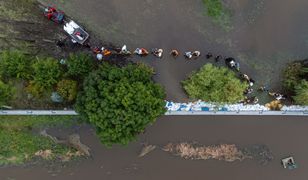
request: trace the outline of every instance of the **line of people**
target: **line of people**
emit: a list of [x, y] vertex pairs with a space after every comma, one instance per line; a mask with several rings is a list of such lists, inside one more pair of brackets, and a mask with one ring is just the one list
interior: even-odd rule
[[[258, 99], [256, 96], [252, 96], [248, 95], [253, 93], [253, 88], [252, 88], [255, 83], [255, 81], [246, 74], [244, 74], [240, 73], [240, 75], [241, 79], [248, 83], [248, 87], [247, 88], [244, 92], [245, 98], [242, 102], [242, 103], [247, 104], [254, 104], [258, 103], [259, 100]], [[270, 96], [274, 98], [274, 99], [279, 101], [284, 100], [288, 97], [287, 96], [276, 92], [271, 92], [267, 86], [265, 84], [257, 89], [260, 92], [265, 92]]]
[[[255, 104], [259, 101], [257, 97], [249, 95], [254, 92], [253, 87], [256, 81], [254, 80], [246, 74], [240, 72], [240, 64], [233, 57], [229, 57], [225, 58], [221, 55], [214, 56], [211, 52], [205, 54], [206, 59], [214, 58], [215, 62], [217, 63], [224, 59], [226, 65], [231, 69], [239, 73], [242, 80], [248, 82], [248, 88], [244, 91], [245, 99], [241, 103], [248, 104]], [[124, 45], [120, 48], [114, 48], [96, 47], [92, 48], [88, 43], [87, 47], [91, 48], [93, 53], [96, 55], [96, 59], [100, 61], [109, 56], [113, 54], [128, 56], [134, 54], [138, 55], [142, 57], [150, 54], [148, 50], [144, 48], [137, 48], [132, 53], [128, 50], [126, 45]], [[257, 91], [263, 92], [267, 92], [271, 96], [277, 100], [285, 100], [286, 96], [282, 94], [274, 92], [270, 92], [267, 86], [261, 86]], [[188, 60], [192, 59], [196, 59], [201, 56], [201, 52], [197, 50], [191, 51], [184, 52], [183, 56]], [[158, 58], [162, 58], [164, 50], [160, 48], [155, 48], [151, 50], [151, 54]], [[180, 53], [177, 49], [172, 49], [169, 54], [171, 56], [175, 58], [180, 57]]]
[[[103, 56], [108, 56], [112, 54], [123, 55], [128, 56], [134, 54], [138, 55], [142, 57], [146, 56], [150, 54], [151, 54], [158, 58], [162, 58], [163, 56], [164, 50], [160, 48], [153, 48], [150, 52], [145, 48], [137, 48], [132, 52], [128, 50], [126, 45], [125, 45], [121, 48], [114, 49], [110, 49], [103, 47], [100, 48], [96, 47], [92, 48], [92, 51], [96, 54], [98, 58], [96, 59], [101, 60]], [[184, 52], [183, 56], [187, 59], [196, 59], [201, 56], [201, 52], [197, 50], [193, 51], [188, 51]], [[172, 49], [169, 54], [170, 55], [175, 58], [177, 58], [180, 54], [180, 53], [177, 49]], [[239, 64], [231, 60], [229, 63], [231, 67], [236, 66], [234, 67], [239, 67]], [[220, 61], [223, 57], [220, 55], [216, 55], [215, 60], [216, 62]], [[209, 59], [213, 57], [212, 53], [207, 53], [205, 57]], [[230, 58], [226, 60], [228, 61]]]

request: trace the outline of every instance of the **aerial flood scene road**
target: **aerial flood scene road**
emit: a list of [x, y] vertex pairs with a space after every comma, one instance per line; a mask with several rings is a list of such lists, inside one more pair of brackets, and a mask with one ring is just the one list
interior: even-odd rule
[[168, 179], [175, 180], [199, 179], [236, 180], [303, 180], [308, 178], [308, 146], [306, 142], [308, 122], [308, 47], [307, 0], [108, 0], [0, 0], [0, 180], [136, 180]]

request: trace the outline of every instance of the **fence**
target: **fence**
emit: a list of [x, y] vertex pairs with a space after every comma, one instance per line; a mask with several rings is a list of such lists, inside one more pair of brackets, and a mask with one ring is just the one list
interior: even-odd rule
[[[247, 115], [266, 116], [277, 116], [281, 115], [290, 116], [308, 116], [308, 111], [264, 111], [260, 110], [262, 111], [168, 111], [164, 114], [167, 115], [217, 115]], [[56, 116], [71, 115], [77, 115], [79, 114], [72, 110], [2, 110], [4, 111], [0, 111], [0, 116], [3, 115], [30, 115], [34, 116], [39, 115], [52, 115]]]
[[308, 106], [283, 106], [281, 111], [272, 111], [267, 107], [263, 105], [258, 104], [246, 105], [241, 103], [237, 104], [217, 104], [206, 102], [200, 101], [185, 103], [180, 103], [170, 102], [166, 101], [166, 106], [165, 106], [167, 110], [166, 115], [273, 115], [304, 116], [308, 116]]
[[2, 110], [1, 112], [0, 110], [0, 115], [78, 115], [75, 111], [71, 110]]
[[237, 115], [241, 115], [264, 116], [304, 116], [308, 116], [308, 111], [168, 111], [164, 114], [167, 115], [226, 115], [230, 116]]

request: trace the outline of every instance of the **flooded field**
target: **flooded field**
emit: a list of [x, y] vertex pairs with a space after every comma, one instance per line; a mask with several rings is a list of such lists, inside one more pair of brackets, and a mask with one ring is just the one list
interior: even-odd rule
[[[85, 127], [81, 129], [81, 140], [92, 148], [93, 158], [52, 171], [43, 167], [28, 167], [6, 168], [0, 169], [0, 180], [31, 180], [35, 179], [54, 180], [82, 180], [86, 179], [97, 180], [105, 179], [112, 180], [124, 179], [129, 180], [175, 179], [180, 180], [196, 179], [242, 180], [305, 179], [308, 175], [307, 171], [308, 161], [307, 155], [308, 147], [306, 142], [308, 121], [306, 117], [260, 117], [192, 116], [188, 117], [166, 116], [160, 119], [133, 143], [125, 147], [104, 148], [99, 142], [91, 128]], [[199, 50], [204, 54], [208, 52], [225, 56], [233, 56], [241, 62], [242, 71], [250, 75], [260, 84], [267, 83], [274, 89], [279, 89], [281, 71], [285, 64], [294, 60], [308, 57], [308, 21], [307, 0], [235, 0], [225, 1], [232, 13], [231, 24], [233, 28], [229, 31], [225, 31], [204, 14], [204, 7], [201, 0], [83, 0], [44, 0], [56, 5], [77, 21], [80, 22], [89, 30], [99, 35], [103, 41], [110, 42], [120, 45], [127, 44], [129, 48], [144, 47], [150, 49], [156, 47], [160, 47], [168, 51], [175, 48], [181, 51], [192, 50]], [[243, 146], [254, 144], [266, 144], [272, 151], [275, 158], [269, 165], [263, 166], [252, 160], [241, 162], [228, 163], [213, 160], [205, 161], [195, 161], [185, 160], [162, 151], [156, 150], [143, 158], [137, 157], [144, 142], [160, 146], [164, 145], [169, 142], [182, 142], [184, 141], [196, 141], [205, 145], [224, 143], [233, 143]], [[165, 55], [161, 60], [150, 57], [133, 60], [146, 62], [154, 67], [157, 73], [155, 79], [164, 85], [167, 92], [167, 99], [175, 101], [186, 101], [187, 97], [181, 87], [180, 83], [191, 71], [196, 70], [206, 63], [215, 61], [202, 58], [195, 61], [187, 61], [181, 57], [175, 60]], [[279, 159], [292, 154], [298, 163], [300, 168], [293, 171], [282, 169]]]
[[[228, 33], [206, 16], [204, 5], [201, 0], [129, 0], [125, 1], [119, 0], [91, 0], [87, 1], [79, 0], [56, 0], [56, 4], [76, 20], [82, 23], [90, 30], [96, 33], [106, 42], [111, 42], [120, 45], [127, 44], [129, 48], [144, 47], [150, 49], [156, 47], [162, 47], [167, 53], [171, 49], [175, 48], [181, 51], [200, 50], [204, 55], [208, 52], [225, 56], [233, 56], [241, 62], [242, 71], [257, 80], [257, 84], [267, 84], [275, 90], [280, 89], [280, 79], [281, 71], [287, 62], [308, 57], [308, 36], [307, 31], [308, 25], [306, 21], [308, 1], [304, 0], [273, 0], [269, 1], [261, 0], [239, 0], [223, 1], [232, 14], [231, 23], [232, 29]], [[184, 101], [188, 99], [182, 89], [180, 83], [192, 70], [196, 70], [205, 63], [214, 61], [202, 59], [188, 62], [183, 58], [173, 59], [165, 55], [164, 59], [158, 60], [152, 57], [136, 59], [153, 65], [157, 72], [156, 80], [164, 85], [167, 91], [168, 100]], [[49, 2], [55, 3], [49, 0], [43, 0]]]
[[[4, 168], [0, 169], [0, 180], [34, 180], [38, 179], [51, 180], [82, 180], [86, 179], [97, 180], [105, 179], [112, 180], [117, 180], [121, 179], [134, 180], [176, 179], [181, 180], [193, 179], [197, 180], [210, 179], [228, 180], [232, 179], [243, 180], [271, 180], [275, 179], [286, 180], [292, 179], [303, 180], [308, 176], [308, 158], [307, 156], [308, 146], [306, 142], [308, 122], [305, 117], [272, 117], [234, 116], [230, 117], [222, 116], [192, 116], [188, 117], [182, 116], [166, 116], [159, 119], [157, 123], [147, 129], [146, 133], [140, 136], [136, 142], [132, 143], [125, 147], [116, 146], [110, 149], [103, 147], [95, 136], [93, 131], [86, 126], [80, 130], [81, 140], [91, 147], [92, 158], [78, 163], [72, 164], [67, 167], [63, 168], [50, 169], [42, 167], [36, 167]], [[160, 147], [170, 142], [176, 143], [184, 141], [192, 142], [197, 140], [200, 144], [209, 145], [223, 143], [234, 143], [240, 146], [247, 146], [253, 144], [265, 144], [270, 148], [275, 158], [268, 165], [264, 166], [253, 160], [245, 160], [242, 162], [237, 161], [232, 163], [214, 160], [185, 160], [157, 149], [140, 159], [138, 155], [144, 142], [156, 145]], [[283, 169], [280, 163], [280, 159], [291, 154], [295, 159], [300, 168], [292, 171]]]

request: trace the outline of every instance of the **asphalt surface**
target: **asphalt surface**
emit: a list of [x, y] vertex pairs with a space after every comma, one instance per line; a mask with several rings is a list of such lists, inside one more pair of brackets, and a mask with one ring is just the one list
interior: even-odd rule
[[[125, 147], [117, 146], [110, 149], [103, 147], [90, 128], [86, 127], [79, 130], [82, 142], [90, 146], [92, 155], [92, 158], [77, 163], [73, 163], [64, 168], [53, 169], [42, 167], [30, 167], [4, 168], [0, 169], [0, 180], [7, 180], [11, 179], [18, 180], [83, 180], [87, 179], [96, 180], [108, 179], [109, 180], [149, 180], [164, 179], [185, 180], [189, 179], [200, 180], [208, 179], [231, 180], [277, 180], [303, 180], [307, 179], [308, 158], [307, 154], [308, 150], [307, 138], [308, 134], [308, 121], [307, 117], [298, 117], [268, 116], [261, 117], [243, 116], [191, 116], [187, 117], [183, 116], [178, 117], [174, 116], [164, 116], [158, 120], [155, 124], [147, 129], [146, 133], [140, 136], [137, 141], [132, 143]], [[244, 147], [254, 144], [263, 144], [268, 146], [271, 150], [275, 159], [265, 166], [260, 165], [257, 161], [251, 160], [238, 161], [231, 163], [214, 160], [184, 160], [179, 157], [171, 155], [158, 149], [154, 151], [142, 158], [137, 158], [142, 147], [142, 143], [147, 142], [154, 145], [163, 146], [170, 142], [187, 142], [196, 141], [201, 144], [206, 145], [210, 145], [222, 143], [229, 143]], [[300, 168], [293, 170], [283, 169], [280, 163], [280, 159], [290, 155], [291, 154]]]

